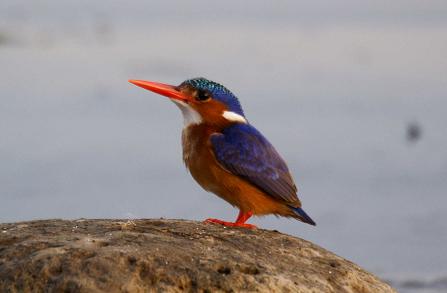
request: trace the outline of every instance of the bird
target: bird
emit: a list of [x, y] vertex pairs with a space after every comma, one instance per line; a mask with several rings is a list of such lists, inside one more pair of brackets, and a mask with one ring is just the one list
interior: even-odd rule
[[302, 222], [315, 226], [316, 224], [312, 219], [301, 207], [301, 203], [297, 195], [298, 190], [287, 165], [284, 160], [269, 141], [247, 120], [239, 100], [229, 89], [219, 83], [200, 77], [186, 80], [177, 86], [157, 82], [141, 80], [129, 80], [130, 83], [168, 98], [178, 106], [182, 113], [184, 122], [182, 134], [183, 161], [193, 177], [204, 190], [215, 194], [240, 210], [235, 223], [212, 218], [204, 221], [231, 227], [258, 228], [254, 225], [246, 223], [251, 216], [273, 215], [296, 219]]

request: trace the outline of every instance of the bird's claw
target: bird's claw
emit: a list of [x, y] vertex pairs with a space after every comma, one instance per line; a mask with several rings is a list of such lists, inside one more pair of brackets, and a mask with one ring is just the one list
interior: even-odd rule
[[211, 223], [218, 224], [229, 227], [238, 227], [251, 229], [255, 229], [257, 228], [255, 225], [243, 223], [232, 222], [228, 222], [217, 219], [210, 218], [203, 221], [206, 223]]

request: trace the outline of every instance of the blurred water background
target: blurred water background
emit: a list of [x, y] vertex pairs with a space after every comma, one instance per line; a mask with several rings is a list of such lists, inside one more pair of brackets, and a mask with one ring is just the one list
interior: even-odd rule
[[162, 1], [0, 0], [0, 221], [7, 222], [46, 218], [181, 218], [201, 220], [209, 216], [232, 220], [238, 212], [222, 200], [201, 190], [182, 166], [180, 139], [182, 120], [179, 110], [165, 99], [129, 84], [127, 78], [144, 79], [177, 84], [188, 78], [202, 76], [223, 83], [240, 98], [248, 119], [269, 138], [287, 161], [297, 182], [305, 210], [319, 223], [316, 228], [291, 220], [269, 217], [254, 219], [253, 224], [305, 238], [357, 263], [390, 282], [402, 292], [447, 292], [447, 1], [441, 1]]

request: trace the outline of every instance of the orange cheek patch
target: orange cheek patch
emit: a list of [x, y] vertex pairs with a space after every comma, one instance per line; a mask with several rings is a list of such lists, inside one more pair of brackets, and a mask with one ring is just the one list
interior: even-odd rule
[[190, 104], [202, 117], [204, 122], [209, 125], [213, 126], [218, 129], [221, 129], [228, 125], [228, 121], [222, 116], [227, 109], [225, 105], [218, 101], [212, 99], [204, 102], [195, 102]]

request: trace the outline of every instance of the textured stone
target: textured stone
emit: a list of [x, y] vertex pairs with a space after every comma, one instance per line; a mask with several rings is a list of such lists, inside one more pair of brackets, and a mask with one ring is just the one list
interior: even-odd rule
[[185, 292], [229, 292], [233, 291], [286, 292], [395, 292], [390, 286], [352, 263], [307, 241], [273, 231], [259, 229], [251, 230], [236, 228], [225, 228], [218, 225], [178, 220], [81, 220], [49, 220], [4, 224], [0, 224], [0, 292]]

